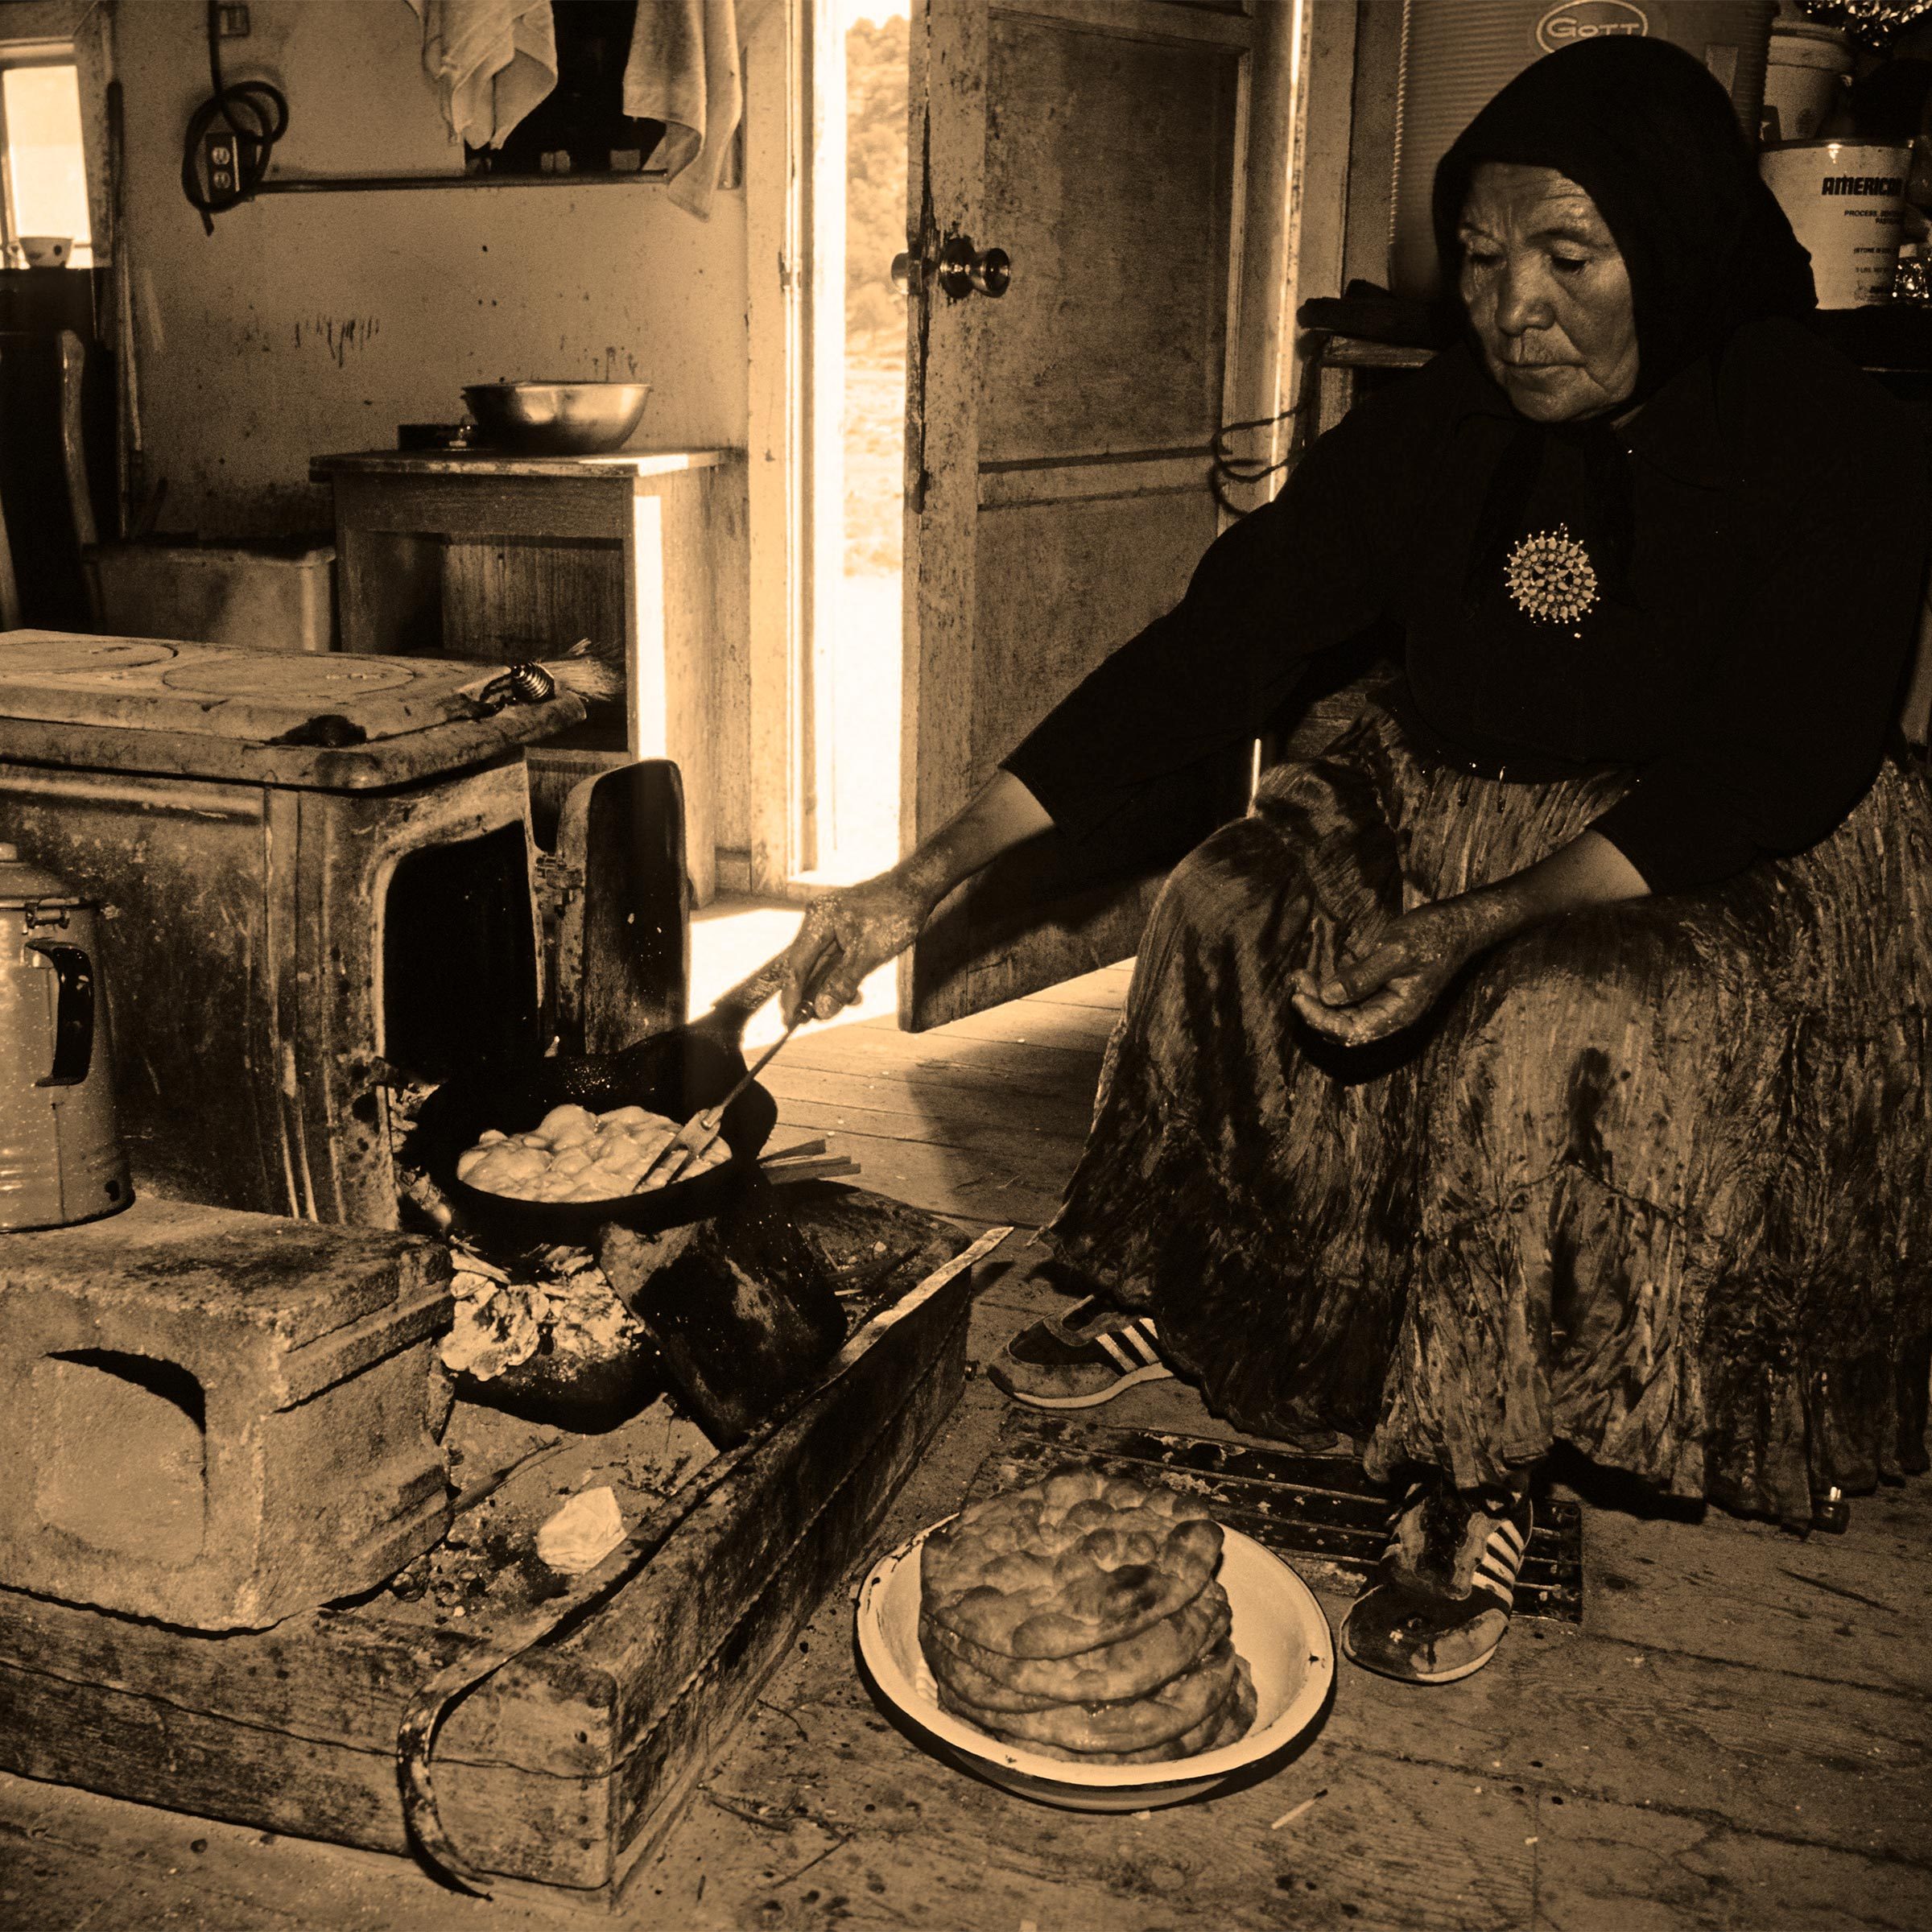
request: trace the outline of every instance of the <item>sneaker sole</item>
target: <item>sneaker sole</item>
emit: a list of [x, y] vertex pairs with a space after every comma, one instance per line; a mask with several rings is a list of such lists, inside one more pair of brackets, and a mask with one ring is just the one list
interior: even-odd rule
[[1138, 1384], [1157, 1379], [1172, 1378], [1174, 1372], [1166, 1365], [1156, 1364], [1124, 1374], [1104, 1389], [1086, 1395], [1067, 1397], [1046, 1397], [1023, 1393], [1003, 1379], [997, 1367], [988, 1369], [989, 1379], [1010, 1399], [1031, 1407], [1051, 1410], [1081, 1409], [1102, 1405]]
[[1395, 1674], [1360, 1660], [1353, 1649], [1344, 1620], [1340, 1648], [1352, 1663], [1386, 1681], [1421, 1686], [1435, 1686], [1456, 1682], [1469, 1677], [1492, 1661], [1501, 1646], [1501, 1642], [1478, 1658], [1447, 1671]]

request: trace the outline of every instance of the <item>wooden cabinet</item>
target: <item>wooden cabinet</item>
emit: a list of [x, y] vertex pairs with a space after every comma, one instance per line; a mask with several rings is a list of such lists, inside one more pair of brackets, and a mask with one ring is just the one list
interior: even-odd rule
[[721, 799], [728, 786], [741, 794], [746, 778], [722, 745], [725, 716], [740, 716], [733, 667], [742, 666], [745, 625], [745, 464], [738, 452], [690, 449], [590, 457], [526, 457], [480, 451], [362, 453], [316, 457], [311, 474], [332, 485], [335, 506], [341, 648], [398, 656], [429, 654], [503, 662], [559, 656], [582, 637], [625, 670], [623, 704], [530, 749], [533, 812], [540, 829], [555, 821], [564, 792], [582, 778], [641, 757], [670, 758], [683, 774], [690, 870], [698, 903], [715, 894]]

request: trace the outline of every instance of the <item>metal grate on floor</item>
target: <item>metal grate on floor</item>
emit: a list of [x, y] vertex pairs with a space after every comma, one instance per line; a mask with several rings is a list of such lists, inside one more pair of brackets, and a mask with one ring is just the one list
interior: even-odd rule
[[[1216, 1519], [1288, 1558], [1298, 1571], [1331, 1570], [1337, 1587], [1350, 1587], [1373, 1569], [1387, 1541], [1391, 1510], [1389, 1492], [1371, 1482], [1352, 1455], [1298, 1453], [1214, 1439], [1103, 1425], [1085, 1418], [1044, 1414], [1015, 1409], [1005, 1418], [1001, 1445], [977, 1470], [965, 1498], [971, 1502], [1034, 1480], [1070, 1461], [1100, 1467], [1146, 1483], [1158, 1482], [1203, 1499]], [[1515, 1594], [1517, 1614], [1574, 1624], [1581, 1623], [1583, 1609], [1582, 1525], [1577, 1504], [1537, 1497], [1536, 1525]]]

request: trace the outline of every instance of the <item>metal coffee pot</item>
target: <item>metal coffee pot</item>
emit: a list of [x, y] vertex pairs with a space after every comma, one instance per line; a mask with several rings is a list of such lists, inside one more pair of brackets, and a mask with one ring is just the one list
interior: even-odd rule
[[133, 1198], [126, 1162], [116, 1129], [107, 1013], [99, 980], [96, 908], [59, 878], [21, 859], [13, 844], [0, 844], [0, 1229], [15, 1230], [63, 1225], [93, 1219], [125, 1208]]

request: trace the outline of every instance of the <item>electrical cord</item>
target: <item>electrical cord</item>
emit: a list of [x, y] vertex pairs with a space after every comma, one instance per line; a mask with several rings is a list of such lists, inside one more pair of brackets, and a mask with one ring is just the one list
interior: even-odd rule
[[1292, 459], [1286, 456], [1277, 461], [1236, 456], [1230, 444], [1232, 437], [1249, 431], [1272, 430], [1278, 424], [1292, 422], [1301, 407], [1298, 402], [1269, 416], [1224, 424], [1216, 429], [1212, 443], [1211, 484], [1216, 502], [1224, 510], [1239, 518], [1249, 513], [1229, 498], [1229, 488], [1249, 489], [1262, 485], [1271, 477], [1290, 468]]
[[[231, 208], [251, 198], [266, 175], [274, 146], [287, 131], [289, 107], [284, 94], [270, 82], [257, 80], [227, 84], [221, 65], [218, 0], [208, 0], [205, 19], [213, 95], [191, 115], [184, 138], [180, 181], [185, 197], [200, 215], [205, 234], [213, 233], [213, 215]], [[203, 153], [206, 136], [224, 126], [233, 138], [233, 187], [217, 191], [204, 171]]]

